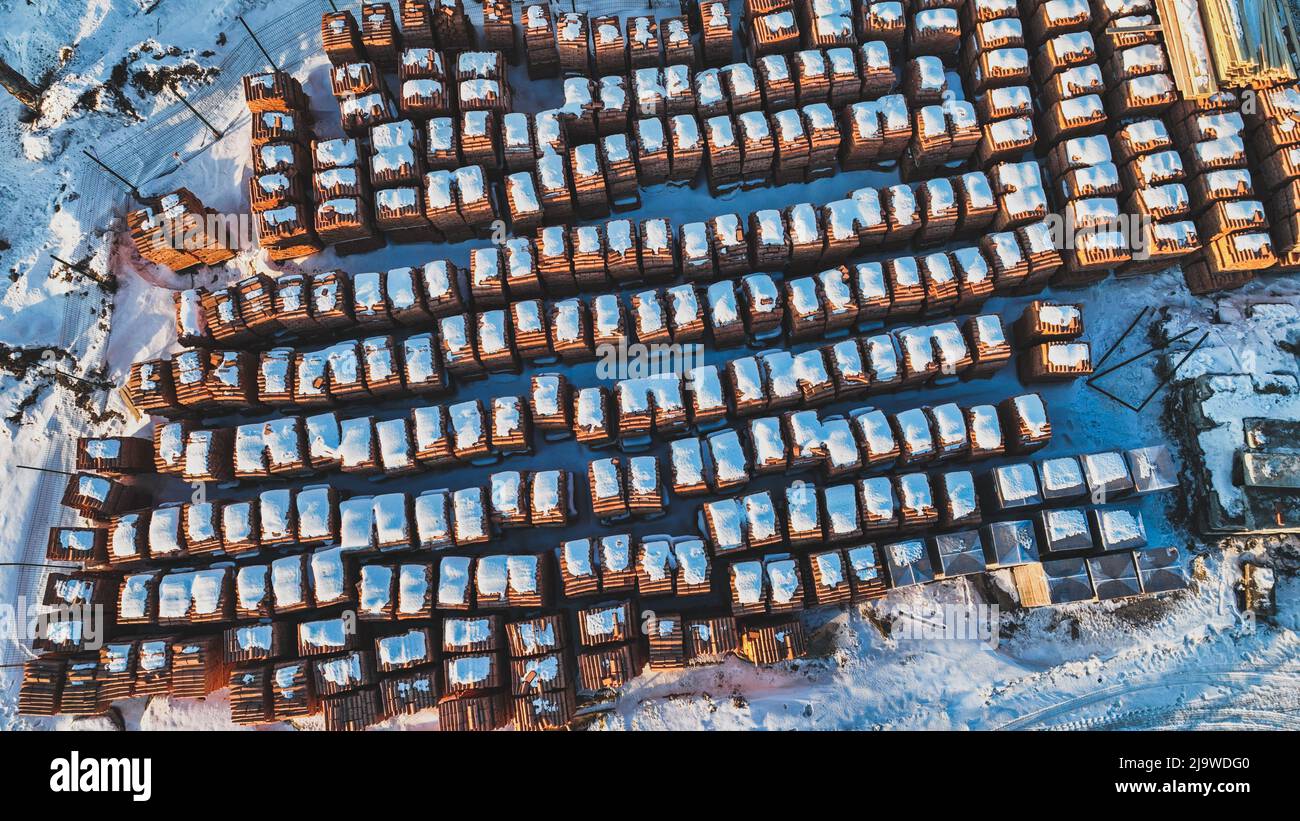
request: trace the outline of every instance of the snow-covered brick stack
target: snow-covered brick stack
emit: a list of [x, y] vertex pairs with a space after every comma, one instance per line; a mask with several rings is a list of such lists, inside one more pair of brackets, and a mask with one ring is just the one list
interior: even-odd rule
[[577, 654], [578, 672], [577, 688], [581, 696], [592, 697], [620, 689], [638, 675], [645, 662], [644, 655], [639, 639], [639, 625], [631, 599], [601, 604], [578, 610], [577, 614], [579, 649]]
[[621, 17], [612, 15], [592, 17], [591, 30], [594, 68], [596, 73], [603, 76], [618, 75], [626, 75], [628, 68], [627, 42], [623, 32]]
[[536, 2], [524, 6], [522, 22], [526, 61], [530, 79], [539, 79], [556, 76], [559, 71], [559, 55], [557, 38], [558, 34], [549, 3]]
[[570, 148], [568, 160], [576, 215], [588, 219], [608, 216], [610, 208], [609, 195], [607, 190], [605, 173], [602, 165], [600, 147], [587, 142]]
[[1113, 117], [1127, 118], [1146, 115], [1158, 115], [1179, 99], [1175, 83], [1169, 69], [1169, 62], [1163, 46], [1158, 41], [1139, 45], [1123, 46], [1112, 42], [1109, 56], [1104, 65], [1111, 90], [1108, 95], [1108, 113]]
[[732, 614], [737, 617], [747, 617], [796, 612], [803, 609], [804, 585], [800, 564], [791, 554], [771, 554], [759, 559], [742, 560], [732, 563], [728, 568], [731, 596]]
[[150, 439], [124, 436], [84, 437], [77, 438], [76, 459], [76, 469], [113, 475], [151, 472], [153, 465], [153, 448]]
[[309, 192], [308, 177], [312, 169], [307, 147], [310, 119], [307, 100], [298, 81], [283, 72], [275, 71], [269, 73], [244, 76], [245, 97], [253, 116], [255, 138], [259, 132], [258, 123], [272, 115], [279, 118], [280, 127], [263, 130], [268, 140], [253, 140], [253, 175], [249, 182], [250, 202], [257, 222], [259, 242], [273, 262], [301, 258], [320, 250], [321, 244], [314, 230], [314, 210]]
[[453, 109], [453, 97], [450, 83], [442, 52], [427, 46], [408, 45], [401, 53], [397, 69], [400, 85], [398, 104], [401, 116], [422, 121], [450, 115]]
[[795, 5], [791, 0], [746, 0], [745, 6], [744, 23], [747, 29], [747, 43], [749, 52], [757, 57], [793, 52], [800, 47], [801, 40]]
[[50, 529], [46, 547], [46, 558], [52, 561], [77, 563], [88, 569], [102, 569], [107, 563], [107, 552], [108, 530], [100, 527], [56, 527]]
[[788, 57], [797, 92], [798, 101], [801, 106], [830, 102], [831, 76], [827, 52], [817, 49], [807, 49], [796, 52]]
[[509, 652], [510, 688], [515, 724], [522, 729], [539, 730], [563, 728], [572, 720], [576, 707], [575, 681], [568, 660], [568, 638], [564, 614], [549, 613], [506, 624], [506, 632]]
[[333, 65], [343, 65], [364, 59], [365, 49], [362, 43], [361, 34], [355, 18], [350, 10], [327, 12], [322, 15], [321, 36], [325, 54]]
[[1004, 0], [977, 0], [967, 5], [966, 24], [971, 33], [962, 52], [966, 80], [972, 90], [980, 94], [977, 104], [983, 135], [979, 160], [986, 168], [998, 159], [1018, 157], [1035, 144], [1032, 101], [1028, 84], [1030, 76], [1024, 31], [1015, 3]]
[[1022, 454], [1032, 452], [1046, 446], [1051, 441], [1052, 429], [1045, 402], [1039, 393], [1027, 393], [1001, 400], [997, 406], [1002, 428], [1009, 452]]
[[934, 0], [930, 2], [914, 4], [908, 23], [908, 52], [909, 56], [930, 55], [939, 56], [952, 63], [956, 62], [959, 54], [962, 31], [958, 14], [959, 0]]
[[[1277, 265], [1264, 199], [1265, 192], [1256, 189], [1246, 148], [1247, 132], [1241, 101], [1232, 93], [1221, 93], [1198, 101], [1181, 101], [1169, 110], [1170, 131], [1182, 153], [1177, 171], [1185, 175], [1193, 213], [1197, 215], [1194, 231], [1199, 235], [1201, 251], [1183, 268], [1189, 289], [1198, 294], [1239, 286], [1252, 279], [1257, 272]], [[1142, 174], [1146, 167], [1134, 166], [1132, 175], [1135, 185], [1145, 176], [1156, 176], [1164, 169], [1152, 168], [1149, 175]], [[1256, 106], [1270, 95], [1264, 93], [1253, 100]], [[1170, 156], [1170, 166], [1178, 154]]]
[[236, 252], [229, 248], [221, 234], [208, 233], [211, 222], [218, 212], [204, 206], [195, 195], [186, 189], [182, 188], [167, 195], [143, 200], [141, 209], [130, 211], [127, 215], [127, 226], [137, 252], [149, 262], [162, 265], [175, 271], [183, 271], [202, 265], [210, 266], [217, 265], [233, 257]]
[[853, 18], [854, 4], [846, 0], [810, 0], [802, 5], [801, 33], [803, 46], [808, 47], [855, 47], [858, 41]]
[[904, 3], [897, 0], [863, 0], [857, 7], [858, 12], [855, 22], [861, 41], [866, 42], [876, 40], [884, 41], [892, 53], [898, 54], [903, 51], [908, 29], [908, 19], [904, 9]]
[[[440, 726], [445, 729], [466, 730], [487, 730], [506, 724], [510, 718], [505, 681], [508, 674], [499, 616], [486, 614], [443, 619], [441, 642], [442, 699], [438, 703]], [[440, 601], [444, 596], [465, 595], [473, 599], [477, 585], [471, 578], [474, 573], [474, 560], [443, 559], [439, 586], [447, 582], [462, 589], [439, 591]], [[490, 588], [499, 583], [508, 585], [508, 570], [502, 562], [484, 570], [484, 583]]]
[[592, 512], [601, 521], [613, 521], [627, 517], [630, 513], [627, 488], [626, 468], [622, 459], [615, 457], [591, 461], [587, 469]]
[[664, 17], [658, 24], [663, 47], [662, 65], [686, 65], [694, 67], [699, 63], [696, 45], [692, 37], [691, 26], [688, 16]]
[[1090, 345], [1085, 341], [1050, 341], [1033, 346], [1019, 357], [1018, 362], [1021, 379], [1026, 383], [1056, 381], [1070, 381], [1082, 376], [1089, 376], [1093, 371]]
[[999, 231], [1012, 229], [1044, 219], [1048, 213], [1048, 205], [1041, 168], [1035, 160], [1020, 162], [1005, 162], [995, 165], [988, 175], [994, 192], [999, 200], [999, 210], [993, 227]]
[[634, 591], [636, 583], [632, 537], [627, 534], [609, 534], [598, 538], [582, 538], [563, 542], [556, 550], [563, 594], [566, 599], [578, 598], [602, 593], [608, 595]]
[[680, 613], [658, 613], [646, 624], [647, 640], [649, 648], [648, 665], [653, 669], [670, 669], [686, 667], [685, 624]]
[[812, 180], [833, 175], [836, 165], [842, 138], [835, 116], [829, 105], [822, 103], [815, 103], [800, 107], [799, 113], [808, 142], [808, 179]]
[[970, 102], [957, 99], [949, 91], [944, 67], [940, 58], [932, 55], [921, 55], [910, 60], [905, 71], [904, 90], [914, 117], [911, 143], [904, 158], [903, 170], [907, 179], [926, 177], [927, 171], [950, 162], [966, 160], [975, 152], [981, 137], [976, 109]]
[[[1103, 130], [1107, 115], [1106, 106], [1100, 94], [1088, 93], [1089, 83], [1080, 83], [1080, 93], [1057, 100], [1043, 112], [1039, 129], [1046, 145], [1053, 145], [1064, 139], [1098, 133]], [[1039, 45], [1034, 63], [1036, 78], [1041, 87], [1049, 87], [1057, 74], [1096, 64], [1097, 56], [1092, 34], [1086, 30], [1086, 21], [1077, 25], [1082, 28], [1052, 35]]]
[[[906, 98], [899, 93], [856, 103], [844, 108], [840, 118], [841, 145], [839, 156], [841, 167], [847, 170], [870, 166], [874, 164], [887, 165], [899, 159], [913, 137], [913, 122]], [[784, 181], [795, 179], [793, 171], [798, 168], [798, 153], [782, 149], [782, 145], [794, 148], [786, 139], [800, 124], [782, 117], [786, 112], [780, 112], [773, 119], [778, 134], [777, 167], [777, 180]]]
[[1259, 196], [1267, 207], [1275, 249], [1281, 268], [1290, 269], [1300, 266], [1300, 90], [1295, 86], [1282, 86], [1265, 91], [1256, 99], [1259, 104], [1247, 117], [1247, 131], [1252, 139], [1248, 149], [1258, 171]]
[[402, 41], [395, 14], [390, 3], [363, 3], [361, 9], [362, 18], [361, 27], [362, 45], [367, 56], [380, 68], [389, 72], [397, 70]]
[[[148, 493], [133, 486], [127, 485], [110, 476], [99, 476], [92, 473], [80, 472], [69, 475], [61, 500], [61, 504], [92, 520], [107, 520], [123, 512], [140, 506], [149, 499]], [[94, 541], [102, 548], [106, 533], [99, 533]], [[81, 544], [86, 539], [68, 540], [72, 544]]]
[[[1014, 0], [976, 0], [967, 5], [967, 26], [971, 33], [962, 52], [966, 92], [982, 96], [994, 89], [1026, 87], [1031, 77], [1028, 53], [1025, 47], [1023, 30]], [[991, 107], [1000, 115], [985, 120], [984, 125], [1021, 114], [1008, 114], [1005, 109], [1014, 102], [1015, 92], [1010, 92], [1012, 100], [1005, 100]], [[1013, 134], [998, 134], [1000, 141], [1011, 139]], [[999, 131], [1017, 130], [1015, 126], [1002, 126]]]
[[556, 24], [556, 48], [560, 73], [564, 76], [573, 76], [588, 77], [591, 69], [590, 32], [587, 12], [571, 11], [564, 11], [559, 14]]
[[332, 91], [339, 103], [344, 131], [353, 136], [362, 136], [375, 124], [388, 122], [394, 119], [394, 105], [389, 95], [381, 67], [372, 62], [358, 61], [332, 66], [330, 74]]
[[700, 20], [700, 44], [701, 64], [708, 66], [717, 66], [730, 62], [732, 55], [734, 34], [727, 3], [720, 0], [698, 0], [696, 10]]
[[484, 49], [504, 52], [512, 62], [515, 58], [515, 28], [513, 3], [509, 0], [484, 0], [482, 4], [483, 21], [480, 29], [482, 36], [482, 45]]
[[359, 138], [346, 137], [341, 139], [317, 140], [312, 143], [313, 185], [316, 201], [316, 229], [322, 241], [337, 248], [340, 253], [357, 253], [383, 246], [385, 241], [373, 224], [374, 197], [369, 167]]
[[1022, 347], [1047, 341], [1075, 339], [1083, 333], [1083, 323], [1081, 306], [1077, 304], [1065, 304], [1038, 300], [1034, 300], [1028, 304], [1014, 326], [1013, 333], [1018, 346]]
[[506, 75], [507, 64], [504, 53], [499, 51], [461, 51], [455, 58], [458, 105], [462, 111], [487, 110], [502, 112], [509, 111], [511, 107], [511, 94]]
[[376, 189], [418, 186], [424, 172], [424, 150], [420, 131], [413, 122], [404, 120], [373, 126], [370, 131], [369, 138], [370, 154], [369, 165], [371, 185]]
[[401, 0], [399, 7], [399, 14], [401, 29], [401, 41], [404, 48], [434, 48], [437, 44], [433, 29], [433, 15], [429, 0]]
[[[757, 79], [756, 86], [761, 96], [761, 106], [770, 112], [777, 112], [795, 107], [797, 103], [797, 91], [789, 60], [785, 54], [774, 54], [759, 58], [751, 70]], [[710, 79], [707, 72], [700, 72], [696, 78], [696, 99], [700, 117], [707, 117], [726, 111], [728, 93], [723, 91], [720, 84], [721, 74]], [[737, 101], [732, 100], [733, 111]]]
[[[1110, 269], [1127, 263], [1132, 256], [1131, 235], [1123, 226], [1119, 200], [1112, 193], [1118, 186], [1118, 174], [1112, 174], [1113, 164], [1110, 144], [1104, 135], [1065, 137], [1053, 147], [1048, 162], [1052, 175], [1062, 185], [1063, 215], [1067, 241], [1064, 248], [1065, 268], [1054, 280], [1059, 284], [1079, 285], [1104, 278]], [[1076, 184], [1081, 180], [1085, 182], [1084, 191]]]
[[453, 171], [443, 169], [428, 172], [425, 176], [423, 194], [424, 216], [432, 227], [446, 242], [458, 242], [480, 233], [485, 233], [496, 216], [496, 207], [487, 184], [487, 176], [482, 166], [462, 166]]

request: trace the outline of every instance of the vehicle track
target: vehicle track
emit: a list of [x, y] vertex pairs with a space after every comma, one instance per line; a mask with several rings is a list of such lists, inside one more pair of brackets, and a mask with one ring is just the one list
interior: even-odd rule
[[[1224, 723], [1223, 718], [1235, 718], [1230, 726], [1240, 729], [1300, 729], [1300, 692], [1296, 688], [1300, 672], [1221, 669], [1157, 676], [1153, 674], [1148, 680], [1111, 686], [1039, 709], [1000, 725], [997, 729], [1050, 729], [1055, 730], [1188, 728]], [[1166, 704], [1125, 711], [1117, 714], [1069, 719], [1089, 706], [1130, 695], [1191, 685], [1225, 688], [1226, 692], [1212, 697], [1212, 703], [1192, 705]], [[1266, 693], [1257, 692], [1259, 688], [1268, 688]]]

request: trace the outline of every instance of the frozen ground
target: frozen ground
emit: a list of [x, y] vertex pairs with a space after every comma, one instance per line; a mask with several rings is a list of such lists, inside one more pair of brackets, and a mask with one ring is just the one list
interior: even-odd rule
[[[1299, 659], [1295, 570], [1279, 574], [1276, 623], [1244, 624], [1231, 601], [1242, 553], [1263, 553], [1261, 544], [1195, 545], [1182, 527], [1181, 504], [1157, 501], [1161, 537], [1198, 552], [1193, 587], [1184, 594], [1123, 604], [1071, 606], [1005, 615], [997, 647], [977, 642], [891, 639], [880, 628], [888, 612], [936, 601], [983, 602], [996, 587], [957, 580], [897, 593], [867, 608], [810, 612], [814, 658], [773, 668], [757, 669], [739, 661], [677, 673], [645, 673], [616, 701], [593, 711], [587, 724], [600, 728], [975, 728], [1061, 726], [1296, 726]], [[15, 102], [0, 94], [0, 201], [10, 205], [0, 229], [0, 344], [37, 353], [59, 336], [67, 292], [82, 288], [107, 308], [56, 367], [81, 376], [97, 350], [106, 350], [107, 379], [119, 385], [130, 362], [175, 349], [168, 288], [183, 284], [167, 272], [143, 264], [130, 248], [118, 243], [111, 261], [119, 286], [112, 299], [97, 286], [52, 275], [50, 252], [64, 256], [95, 226], [77, 224], [66, 205], [76, 196], [81, 153], [115, 131], [171, 102], [142, 90], [162, 65], [179, 72], [182, 88], [190, 89], [225, 52], [218, 33], [236, 40], [238, 13], [256, 26], [266, 4], [229, 0], [211, 2], [94, 0], [84, 7], [47, 0], [0, 0], [0, 53], [29, 77], [48, 79], [47, 105], [36, 124], [17, 124]], [[62, 420], [83, 415], [39, 368], [0, 367], [0, 417], [13, 417], [0, 432], [0, 561], [21, 561], [37, 475], [15, 466], [40, 463], [65, 434]], [[1053, 394], [1054, 454], [1163, 441], [1159, 397], [1139, 417], [1079, 384]], [[1213, 302], [1191, 298], [1176, 275], [1165, 274], [1059, 294], [1084, 303], [1087, 334], [1099, 351], [1117, 338], [1140, 305], [1167, 305], [1179, 316], [1202, 321], [1213, 314]], [[247, 127], [241, 121], [222, 140], [149, 188], [150, 192], [188, 186], [213, 208], [235, 211], [246, 207]], [[865, 171], [853, 176], [732, 195], [720, 202], [701, 189], [647, 197], [640, 213], [682, 220], [804, 200], [821, 201], [873, 180]], [[223, 692], [203, 701], [133, 700], [122, 707], [129, 728], [230, 727]], [[464, 264], [468, 247], [395, 246], [382, 254], [386, 268], [444, 255]], [[67, 727], [69, 718], [33, 721], [13, 715], [15, 675], [9, 670], [0, 689], [0, 726]], [[300, 70], [324, 124], [337, 122], [319, 58]], [[1297, 301], [1295, 282], [1275, 279], [1245, 288], [1231, 300]], [[91, 404], [101, 431], [134, 432], [145, 424], [116, 417], [117, 401], [98, 393]], [[1127, 398], [1144, 395], [1155, 383], [1149, 367], [1119, 373], [1106, 386]], [[518, 89], [519, 107], [533, 110], [558, 104], [558, 87]], [[234, 279], [262, 265], [248, 253], [219, 276]], [[13, 600], [20, 576], [9, 569], [0, 580], [0, 596]], [[383, 726], [435, 727], [437, 718], [424, 714]], [[1276, 339], [1255, 340], [1261, 356], [1274, 357]], [[308, 260], [312, 269], [330, 268], [336, 261], [328, 255]], [[337, 263], [348, 270], [362, 270], [373, 256]], [[116, 92], [114, 68], [125, 61], [127, 79]]]

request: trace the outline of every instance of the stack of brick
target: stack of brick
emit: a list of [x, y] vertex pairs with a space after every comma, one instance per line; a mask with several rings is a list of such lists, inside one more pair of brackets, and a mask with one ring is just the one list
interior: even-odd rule
[[743, 20], [746, 31], [746, 46], [755, 59], [769, 55], [789, 53], [797, 50], [802, 42], [794, 3], [790, 0], [746, 0]]
[[374, 126], [370, 133], [370, 179], [375, 192], [375, 226], [397, 242], [432, 241], [436, 236], [426, 215], [423, 199], [424, 161], [423, 133], [412, 121], [398, 121]]
[[563, 614], [551, 613], [515, 621], [506, 625], [507, 647], [509, 652], [510, 684], [514, 718], [517, 728], [529, 730], [560, 729], [573, 719], [576, 707], [576, 694], [571, 665], [567, 626]]
[[476, 44], [475, 29], [462, 0], [431, 0], [434, 35], [440, 47], [448, 52], [455, 52], [474, 48]]
[[1300, 267], [1300, 90], [1295, 86], [1281, 86], [1261, 92], [1258, 96], [1258, 105], [1245, 120], [1250, 136], [1249, 150], [1253, 163], [1259, 170], [1256, 180], [1258, 195], [1266, 204], [1279, 266], [1286, 271]]
[[330, 140], [317, 140], [312, 143], [313, 187], [316, 200], [315, 225], [322, 243], [334, 246], [339, 254], [359, 253], [383, 247], [385, 240], [373, 224], [374, 201], [368, 166], [356, 138], [341, 138]]
[[[1276, 266], [1277, 262], [1266, 212], [1255, 185], [1246, 148], [1245, 108], [1234, 95], [1221, 93], [1198, 101], [1183, 101], [1171, 111], [1172, 131], [1179, 140], [1192, 208], [1203, 248], [1194, 260], [1183, 267], [1189, 289], [1196, 294], [1241, 286], [1253, 278], [1256, 272]], [[1269, 94], [1258, 94], [1252, 120], [1258, 122], [1277, 113], [1276, 107], [1262, 117], [1258, 113], [1259, 101], [1269, 98]]]
[[1163, 102], [1171, 85], [1167, 56], [1157, 33], [1134, 29], [1122, 19], [1103, 24], [1098, 21], [1113, 17], [1113, 9], [1098, 1], [1093, 8], [1093, 29], [1106, 83], [1110, 88], [1107, 110], [1111, 117], [1122, 111], [1126, 123], [1111, 133], [1113, 163], [1124, 171], [1113, 181], [1108, 173], [1102, 178], [1081, 173], [1069, 176], [1069, 184], [1080, 190], [1109, 184], [1121, 188], [1125, 204], [1124, 212], [1139, 221], [1128, 226], [1133, 260], [1115, 271], [1121, 276], [1161, 270], [1194, 252], [1201, 246], [1198, 226], [1192, 219], [1187, 183], [1182, 177], [1183, 164], [1173, 162], [1177, 154], [1162, 155], [1187, 140], [1170, 132], [1169, 124], [1183, 116], [1180, 105], [1166, 107]]
[[175, 271], [182, 271], [202, 265], [216, 265], [233, 257], [235, 252], [229, 247], [228, 238], [209, 228], [216, 225], [212, 218], [217, 212], [204, 206], [192, 192], [182, 188], [170, 194], [144, 201], [143, 207], [127, 214], [127, 225], [134, 245], [141, 256], [150, 262], [168, 267]]
[[701, 63], [706, 66], [720, 66], [731, 62], [734, 38], [731, 19], [726, 3], [721, 0], [698, 0], [697, 9], [700, 21], [700, 41]]
[[390, 3], [362, 3], [362, 28], [361, 35], [362, 45], [370, 60], [387, 72], [396, 71], [398, 64], [398, 59], [402, 44], [401, 34], [398, 28], [396, 17]]
[[511, 0], [483, 0], [482, 47], [489, 50], [502, 51], [513, 62], [516, 57], [514, 12]]
[[976, 94], [976, 109], [982, 136], [978, 149], [979, 162], [984, 169], [1001, 160], [1016, 158], [1034, 146], [1036, 141], [1033, 117], [1033, 96], [1028, 85], [1028, 55], [1023, 28], [1014, 0], [972, 0], [963, 7], [967, 37], [960, 54], [967, 88]]
[[[312, 168], [307, 152], [310, 116], [308, 102], [299, 82], [284, 72], [275, 71], [264, 74], [247, 75], [243, 79], [246, 100], [254, 121], [253, 176], [250, 181], [250, 201], [257, 225], [260, 244], [274, 262], [304, 257], [319, 251], [322, 246], [314, 230], [314, 210], [310, 194], [309, 178]], [[258, 137], [267, 138], [259, 143]]]
[[525, 49], [525, 57], [530, 79], [539, 79], [557, 76], [560, 67], [556, 28], [549, 4], [543, 3], [532, 3], [524, 7], [522, 24]]
[[409, 45], [401, 53], [398, 74], [400, 85], [398, 104], [401, 115], [409, 119], [425, 121], [431, 118], [449, 116], [453, 111], [453, 95], [442, 52], [425, 45]]
[[368, 62], [352, 62], [333, 66], [331, 70], [331, 88], [339, 104], [343, 128], [346, 133], [353, 136], [364, 136], [373, 125], [392, 121], [395, 117], [395, 107], [384, 82], [383, 73], [376, 64]]

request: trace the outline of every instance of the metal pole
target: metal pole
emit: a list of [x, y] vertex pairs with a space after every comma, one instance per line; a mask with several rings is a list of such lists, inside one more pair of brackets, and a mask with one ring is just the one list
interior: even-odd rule
[[223, 138], [223, 133], [214, 127], [180, 92], [173, 83], [167, 87], [180, 101], [184, 106], [207, 126], [218, 139]]
[[26, 465], [24, 464], [17, 464], [16, 466], [20, 468], [37, 471], [58, 474], [70, 477], [76, 477], [78, 474], [50, 468], [46, 468]]
[[1127, 337], [1151, 307], [1144, 305], [1137, 315], [1120, 336], [1103, 355], [1099, 361], [1095, 364], [1094, 369], [1099, 368], [1111, 356]]
[[82, 383], [96, 390], [102, 389], [94, 383], [84, 378], [67, 373], [52, 367], [49, 369], [57, 376], [62, 376]]
[[135, 185], [119, 174], [99, 159], [88, 149], [83, 149], [83, 153], [103, 169], [124, 184], [128, 186], [132, 195], [137, 199], [141, 199], [139, 192]]
[[1150, 347], [1102, 371], [1095, 372], [1086, 380], [1091, 383], [1148, 355], [1165, 349], [1170, 345], [1190, 335], [1196, 329], [1190, 328], [1185, 331], [1169, 339], [1162, 347]]
[[1096, 384], [1090, 382], [1086, 383], [1088, 387], [1099, 392], [1125, 407], [1134, 413], [1139, 412], [1138, 408]]
[[57, 262], [72, 270], [82, 274], [87, 277], [102, 285], [106, 284], [105, 281], [94, 272], [83, 267], [79, 264], [75, 264], [63, 259], [51, 252], [50, 257]]
[[278, 72], [278, 67], [273, 59], [260, 42], [251, 28], [242, 16], [236, 17], [243, 26], [250, 37], [262, 52], [273, 70]]

